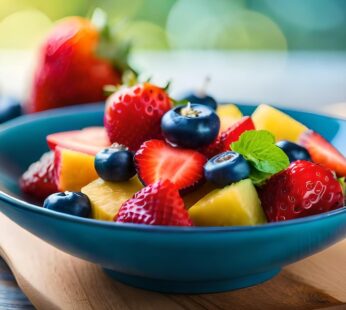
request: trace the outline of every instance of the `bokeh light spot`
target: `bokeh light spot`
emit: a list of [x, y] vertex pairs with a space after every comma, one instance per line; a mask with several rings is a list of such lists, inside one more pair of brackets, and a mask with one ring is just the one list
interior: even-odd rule
[[14, 13], [4, 18], [0, 23], [0, 48], [29, 48], [37, 46], [38, 43], [50, 28], [53, 22], [43, 13], [37, 10], [33, 9], [29, 9], [27, 10], [22, 10]]

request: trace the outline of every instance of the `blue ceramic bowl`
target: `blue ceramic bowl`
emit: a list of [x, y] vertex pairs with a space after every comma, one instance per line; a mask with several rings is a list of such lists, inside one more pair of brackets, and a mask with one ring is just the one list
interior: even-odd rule
[[[99, 105], [92, 105], [82, 108], [76, 107], [53, 111], [31, 116], [26, 116], [12, 122], [0, 129], [0, 210], [11, 219], [26, 229], [49, 243], [66, 252], [99, 265], [115, 278], [131, 285], [151, 290], [179, 293], [198, 293], [224, 291], [250, 286], [268, 280], [279, 272], [282, 267], [322, 250], [346, 236], [346, 208], [311, 217], [253, 227], [228, 227], [184, 228], [122, 224], [85, 219], [58, 213], [38, 207], [25, 201], [21, 194], [17, 184], [18, 177], [30, 163], [38, 159], [43, 152], [47, 151], [45, 140], [47, 134], [59, 131], [77, 129], [89, 126], [102, 124], [103, 107]], [[285, 110], [295, 118], [321, 133], [330, 140], [344, 153], [346, 152], [346, 121], [320, 115], [289, 110]], [[241, 106], [242, 111], [246, 114], [253, 112], [254, 106]]]

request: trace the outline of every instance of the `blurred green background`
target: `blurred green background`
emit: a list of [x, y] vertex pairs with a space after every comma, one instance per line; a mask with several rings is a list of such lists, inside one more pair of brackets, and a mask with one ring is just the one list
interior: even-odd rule
[[96, 6], [104, 9], [113, 21], [126, 19], [127, 23], [122, 33], [131, 39], [135, 49], [207, 49], [248, 50], [346, 50], [346, 0], [340, 0], [158, 0], [0, 0], [0, 48], [31, 48], [36, 46], [55, 21], [69, 15], [76, 15], [87, 16]]

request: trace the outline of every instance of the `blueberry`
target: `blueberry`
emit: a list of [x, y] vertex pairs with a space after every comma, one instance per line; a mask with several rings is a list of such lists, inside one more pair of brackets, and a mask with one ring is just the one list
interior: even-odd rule
[[134, 154], [125, 147], [124, 145], [114, 144], [112, 147], [104, 149], [97, 154], [95, 158], [95, 168], [98, 174], [103, 180], [113, 182], [119, 182], [126, 181], [133, 177], [136, 173], [134, 162]]
[[217, 108], [217, 101], [212, 97], [208, 95], [204, 95], [190, 94], [183, 98], [183, 100], [186, 100], [192, 103], [204, 105], [209, 107], [214, 110], [218, 109]]
[[62, 192], [49, 195], [44, 202], [43, 207], [47, 209], [53, 210], [59, 212], [77, 216], [82, 217], [89, 217], [91, 213], [91, 204], [89, 198], [84, 194], [80, 192]]
[[277, 146], [279, 147], [285, 152], [288, 157], [290, 162], [293, 162], [299, 160], [304, 160], [311, 161], [311, 158], [309, 152], [303, 147], [295, 143], [288, 141], [284, 140], [276, 143]]
[[249, 177], [250, 171], [250, 167], [248, 163], [243, 156], [235, 152], [231, 151], [228, 151], [217, 155], [212, 158], [205, 164], [204, 169], [204, 174], [206, 179], [214, 184], [219, 187], [222, 187]]
[[214, 110], [206, 106], [198, 104], [189, 104], [186, 106], [178, 106], [167, 112], [166, 112], [162, 118], [161, 123], [162, 132], [165, 139], [171, 144], [186, 148], [196, 149], [208, 145], [213, 142], [219, 133], [220, 123], [219, 117], [217, 115]]
[[0, 124], [19, 116], [22, 114], [22, 109], [20, 103], [16, 100], [10, 97], [5, 96], [1, 96], [3, 97], [0, 97]]

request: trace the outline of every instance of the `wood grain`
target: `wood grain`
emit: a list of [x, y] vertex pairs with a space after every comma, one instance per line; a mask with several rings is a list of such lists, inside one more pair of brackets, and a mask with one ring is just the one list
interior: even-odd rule
[[[58, 250], [24, 230], [0, 214], [0, 253], [8, 263], [23, 291], [37, 309], [130, 309], [250, 309], [313, 309], [343, 305], [346, 300], [346, 292], [342, 292], [346, 285], [346, 268], [344, 263], [346, 256], [346, 241], [327, 251], [289, 267], [271, 281], [258, 286], [227, 293], [196, 295], [173, 295], [150, 292], [130, 287], [115, 281], [106, 276], [98, 266], [71, 256]], [[324, 265], [329, 258], [337, 268], [328, 268], [329, 264]]]

